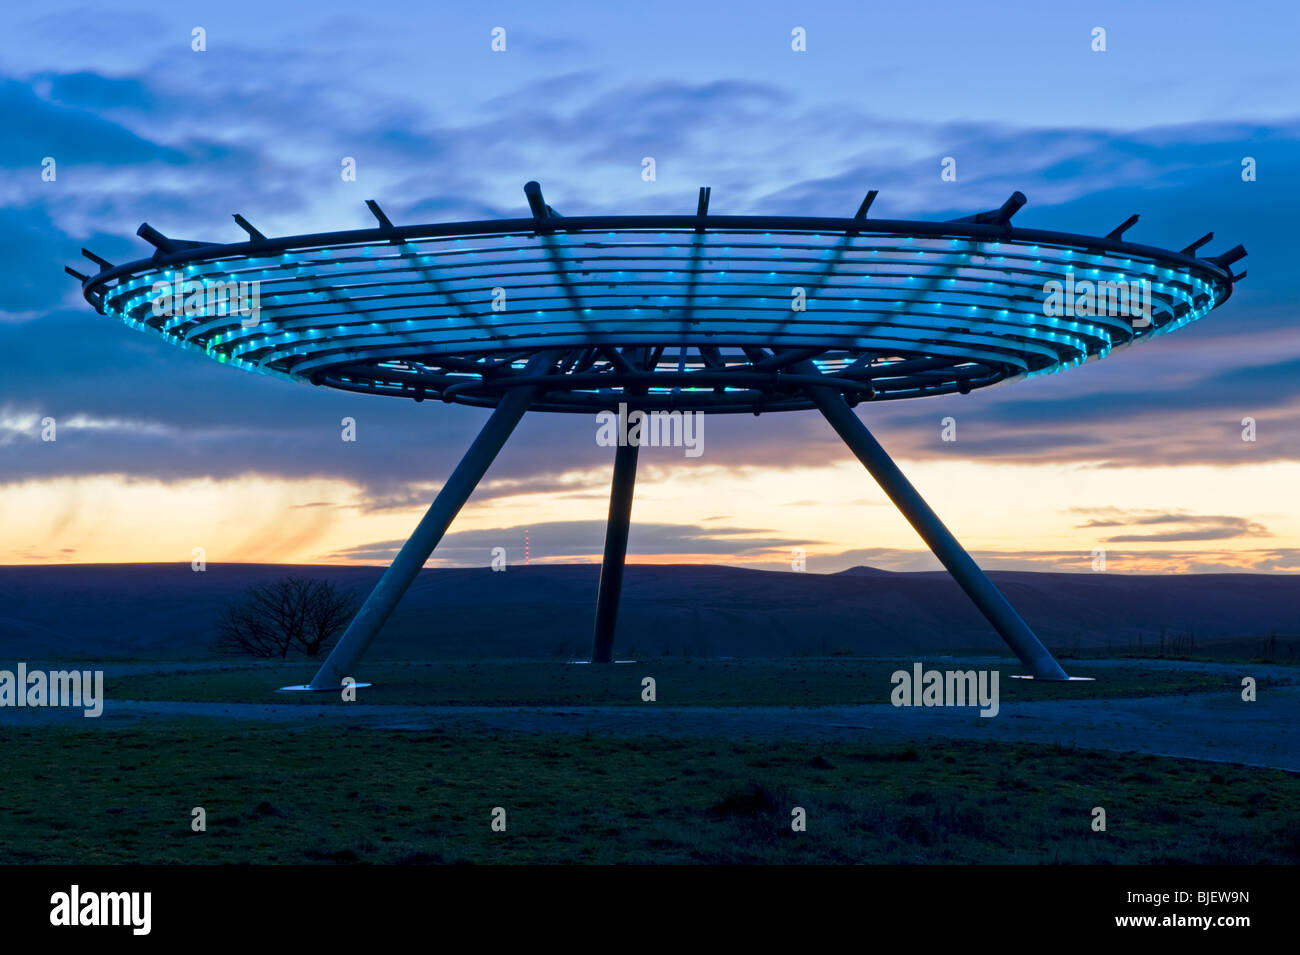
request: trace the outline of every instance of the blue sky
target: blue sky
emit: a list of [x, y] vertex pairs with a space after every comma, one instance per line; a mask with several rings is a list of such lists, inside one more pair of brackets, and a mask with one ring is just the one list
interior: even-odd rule
[[[1103, 234], [1135, 211], [1143, 217], [1128, 238], [1178, 249], [1213, 229], [1208, 255], [1245, 243], [1249, 276], [1226, 306], [1192, 328], [1064, 374], [973, 394], [872, 407], [869, 424], [904, 464], [917, 466], [935, 506], [991, 565], [1071, 569], [1107, 525], [1134, 569], [1295, 569], [1300, 539], [1283, 491], [1300, 458], [1300, 351], [1295, 290], [1300, 159], [1300, 14], [1294, 4], [897, 4], [883, 9], [857, 4], [214, 4], [53, 4], [4, 10], [0, 76], [4, 296], [0, 305], [0, 508], [0, 561], [170, 558], [100, 522], [106, 510], [139, 516], [131, 488], [150, 487], [230, 559], [381, 559], [446, 475], [484, 417], [481, 411], [332, 394], [236, 372], [138, 335], [93, 313], [61, 266], [83, 267], [81, 245], [117, 263], [149, 251], [133, 234], [143, 220], [176, 237], [236, 241], [236, 210], [269, 235], [369, 226], [364, 199], [375, 198], [398, 223], [522, 214], [524, 180], [540, 179], [561, 213], [692, 211], [698, 186], [712, 185], [712, 211], [850, 215], [867, 189], [881, 189], [874, 215], [944, 219], [998, 205], [1015, 188], [1030, 198], [1017, 224]], [[826, 469], [848, 457], [815, 414], [712, 420], [703, 464], [649, 457], [641, 485], [661, 488], [632, 544], [639, 555], [779, 564], [778, 552], [805, 544], [829, 570], [866, 560], [896, 567], [929, 566], [905, 528], [865, 518], [836, 534], [760, 499], [739, 505], [720, 492], [728, 477], [757, 496], [795, 482], [787, 505], [833, 493]], [[464, 528], [448, 539], [447, 559], [476, 564], [488, 539], [515, 545], [525, 525], [551, 529], [533, 537], [534, 555], [582, 559], [598, 552], [608, 456], [570, 416], [535, 416], [499, 460]], [[1028, 523], [1051, 529], [1033, 538], [982, 530], [986, 504], [953, 492], [977, 466], [1026, 503]], [[228, 539], [186, 500], [219, 509], [247, 508], [257, 528]], [[1145, 487], [1169, 481], [1168, 501], [1120, 495], [1109, 470]], [[339, 446], [336, 423], [347, 414], [362, 422], [365, 453]], [[40, 443], [35, 422], [49, 414], [61, 423], [57, 447]], [[963, 435], [955, 447], [938, 441], [938, 420], [956, 415]], [[863, 514], [879, 512], [879, 491], [860, 473]], [[342, 156], [357, 158], [357, 182], [339, 179]], [[943, 156], [957, 158], [957, 182], [939, 180]], [[1245, 415], [1258, 419], [1258, 441], [1239, 440]], [[641, 157], [656, 157], [657, 181], [641, 180]], [[506, 52], [491, 51], [491, 29], [506, 28]], [[1241, 160], [1256, 159], [1258, 180], [1242, 182]], [[57, 181], [41, 181], [43, 158], [57, 160]], [[1091, 50], [1092, 28], [1106, 29], [1106, 52]], [[793, 28], [806, 30], [807, 52], [790, 49]], [[192, 28], [206, 30], [206, 52], [191, 50]]]

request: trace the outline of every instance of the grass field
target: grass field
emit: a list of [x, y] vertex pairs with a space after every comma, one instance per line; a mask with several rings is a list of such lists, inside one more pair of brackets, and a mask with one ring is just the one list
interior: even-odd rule
[[[7, 771], [0, 779], [0, 863], [355, 863], [757, 863], [1294, 863], [1300, 860], [1300, 773], [1191, 760], [988, 740], [921, 743], [776, 741], [722, 738], [707, 720], [698, 735], [627, 737], [499, 731], [456, 724], [445, 730], [377, 729], [334, 720], [327, 726], [162, 717], [101, 728], [99, 722], [0, 726]], [[358, 702], [410, 706], [641, 706], [641, 680], [654, 676], [659, 706], [822, 706], [888, 702], [891, 672], [911, 662], [832, 657], [764, 660], [667, 660], [603, 667], [533, 661], [418, 664], [368, 661], [359, 676], [378, 685], [358, 691]], [[104, 686], [109, 700], [330, 704], [336, 694], [276, 694], [276, 687], [309, 679], [315, 667], [301, 661], [205, 665], [144, 663], [110, 668]], [[1145, 662], [1092, 664], [1079, 659], [1066, 668], [1098, 680], [1060, 685], [1006, 679], [1020, 668], [1002, 667], [1002, 701], [1240, 694], [1238, 668], [1172, 669]], [[1272, 670], [1259, 687], [1300, 681], [1300, 672]], [[952, 670], [989, 664], [935, 657], [925, 666]], [[191, 832], [191, 809], [207, 810], [207, 832]], [[806, 809], [807, 832], [791, 831], [791, 809]], [[505, 808], [508, 829], [491, 831], [492, 807]], [[1092, 831], [1092, 809], [1107, 810], [1107, 832]]]
[[[766, 660], [698, 661], [664, 660], [598, 667], [544, 661], [407, 663], [367, 662], [357, 676], [376, 685], [357, 690], [357, 702], [412, 705], [467, 705], [576, 706], [641, 705], [642, 678], [655, 678], [658, 703], [672, 705], [724, 706], [747, 705], [825, 705], [888, 702], [895, 669], [911, 670], [911, 662], [836, 658], [785, 658]], [[267, 703], [326, 703], [339, 697], [332, 694], [275, 693], [277, 687], [308, 681], [316, 670], [310, 663], [277, 661], [152, 672], [137, 672], [106, 676], [105, 692], [110, 699]], [[1072, 674], [1097, 677], [1096, 682], [1055, 684], [1009, 679], [1024, 669], [1002, 666], [999, 689], [1002, 700], [1114, 698], [1214, 691], [1236, 692], [1240, 677], [1192, 671], [1179, 671], [1137, 663], [1100, 669], [1080, 660], [1068, 668]], [[973, 664], [936, 657], [925, 666], [943, 669], [968, 668]]]
[[[990, 743], [914, 746], [774, 744], [687, 740], [395, 733], [360, 729], [287, 731], [271, 727], [237, 731], [197, 721], [108, 734], [61, 728], [0, 730], [8, 760], [0, 788], [0, 862], [300, 863], [305, 862], [448, 863], [580, 862], [625, 863], [875, 862], [880, 863], [1293, 863], [1300, 860], [1300, 777], [1289, 773], [1158, 758]], [[489, 814], [497, 805], [506, 809], [507, 832], [492, 832]], [[191, 808], [207, 809], [207, 832], [190, 832]], [[1108, 832], [1090, 830], [1094, 806], [1108, 810]], [[791, 831], [791, 809], [807, 810], [807, 832]]]

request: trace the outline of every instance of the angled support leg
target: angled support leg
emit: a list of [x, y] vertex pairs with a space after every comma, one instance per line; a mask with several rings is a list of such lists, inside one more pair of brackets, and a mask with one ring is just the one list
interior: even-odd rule
[[[283, 689], [338, 690], [343, 679], [354, 675], [355, 667], [442, 537], [517, 425], [539, 390], [534, 387], [517, 387], [505, 394], [413, 533], [374, 588], [309, 685]], [[557, 357], [552, 353], [541, 353], [531, 358], [524, 375], [542, 375]]]
[[[975, 563], [903, 474], [835, 388], [814, 386], [807, 389], [807, 393], [834, 429], [864, 465], [892, 501], [1036, 679], [1058, 681], [1069, 679], [1061, 667], [1007, 600]], [[806, 362], [799, 370], [804, 374], [818, 374], [817, 368]]]
[[639, 448], [635, 444], [617, 445], [602, 566], [599, 584], [591, 663], [611, 663], [613, 658], [613, 643], [623, 580]]

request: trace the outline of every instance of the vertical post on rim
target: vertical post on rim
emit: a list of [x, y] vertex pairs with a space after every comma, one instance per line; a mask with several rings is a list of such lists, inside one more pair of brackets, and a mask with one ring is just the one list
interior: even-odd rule
[[[978, 566], [907, 479], [834, 386], [827, 385], [806, 387], [806, 392], [837, 433], [864, 465], [892, 501], [1036, 679], [1058, 681], [1069, 679], [1058, 663], [1012, 606]], [[797, 368], [801, 374], [820, 374], [814, 366], [806, 362]]]
[[639, 447], [630, 443], [616, 446], [614, 468], [601, 572], [599, 582], [591, 663], [610, 663], [613, 658], [613, 644], [623, 581], [627, 543], [629, 534]]
[[[352, 676], [354, 669], [453, 521], [519, 422], [539, 390], [536, 386], [522, 386], [509, 390], [500, 401], [412, 534], [374, 588], [309, 685], [283, 689], [337, 690], [344, 678]], [[532, 356], [523, 374], [530, 377], [541, 375], [554, 363], [556, 353], [546, 352]]]

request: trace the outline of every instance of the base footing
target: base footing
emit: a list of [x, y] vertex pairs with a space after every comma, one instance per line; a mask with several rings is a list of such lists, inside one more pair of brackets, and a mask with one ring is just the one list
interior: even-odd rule
[[[277, 692], [326, 692], [335, 693], [339, 692], [344, 688], [341, 683], [339, 687], [318, 687], [307, 684], [300, 685], [291, 685], [278, 688]], [[351, 688], [366, 688], [371, 687], [375, 684], [363, 682], [358, 682], [351, 685]]]
[[[1063, 680], [1057, 679], [1041, 679], [1040, 682], [1094, 682], [1095, 678], [1088, 677], [1070, 676]], [[1039, 679], [1032, 675], [1013, 674], [1008, 676], [1012, 679], [1033, 680]]]

